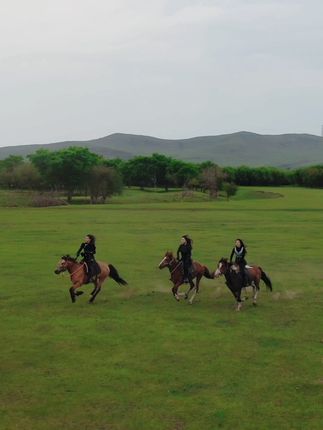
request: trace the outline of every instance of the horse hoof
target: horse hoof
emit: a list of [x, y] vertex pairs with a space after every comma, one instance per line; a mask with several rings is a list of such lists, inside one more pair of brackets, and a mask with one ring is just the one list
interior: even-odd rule
[[255, 302], [253, 302], [253, 306], [257, 306], [257, 303]]

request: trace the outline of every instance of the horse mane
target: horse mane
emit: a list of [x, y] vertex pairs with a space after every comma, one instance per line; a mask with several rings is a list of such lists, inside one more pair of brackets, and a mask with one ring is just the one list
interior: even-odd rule
[[73, 257], [72, 257], [68, 254], [65, 255], [61, 257], [63, 260], [70, 261], [75, 263], [78, 261]]

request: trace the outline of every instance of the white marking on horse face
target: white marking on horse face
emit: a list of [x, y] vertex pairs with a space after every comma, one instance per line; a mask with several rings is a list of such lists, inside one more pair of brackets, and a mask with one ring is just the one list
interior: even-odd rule
[[218, 267], [217, 270], [216, 269], [214, 276], [216, 277], [220, 277], [218, 276], [222, 275], [221, 271]]
[[161, 261], [158, 266], [160, 269], [160, 267], [165, 261], [167, 257], [165, 256]]
[[67, 260], [61, 259], [58, 263], [56, 268], [54, 272], [57, 274], [58, 274], [65, 271], [66, 269], [66, 265], [65, 267], [66, 261]]

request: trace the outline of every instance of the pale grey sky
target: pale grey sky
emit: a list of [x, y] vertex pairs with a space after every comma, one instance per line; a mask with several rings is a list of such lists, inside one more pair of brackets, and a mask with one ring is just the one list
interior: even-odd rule
[[243, 130], [274, 134], [289, 132], [302, 132], [319, 134], [323, 120], [323, 0], [74, 0], [0, 0], [0, 146], [96, 138], [115, 132], [145, 134], [168, 138], [180, 138], [204, 135], [228, 133]]

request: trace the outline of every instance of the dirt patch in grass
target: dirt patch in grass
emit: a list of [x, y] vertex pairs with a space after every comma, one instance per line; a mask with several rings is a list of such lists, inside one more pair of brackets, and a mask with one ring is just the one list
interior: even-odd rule
[[272, 295], [273, 299], [276, 300], [293, 300], [297, 298], [298, 297], [300, 293], [295, 291], [289, 290], [287, 290], [283, 292], [277, 292]]
[[271, 199], [280, 198], [284, 197], [284, 195], [279, 193], [273, 192], [264, 191], [258, 190], [259, 191], [255, 191], [251, 194], [253, 194], [253, 197], [257, 198], [266, 199]]

